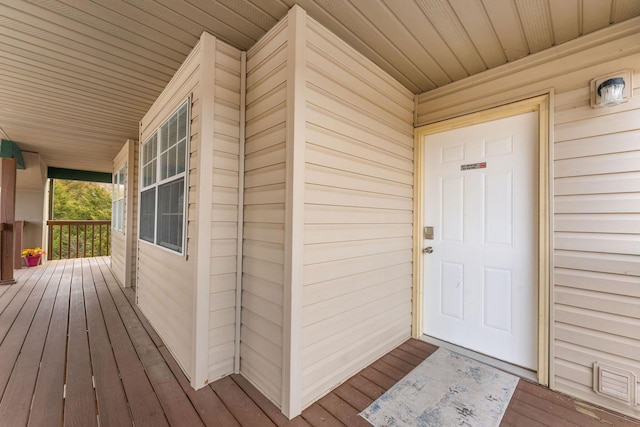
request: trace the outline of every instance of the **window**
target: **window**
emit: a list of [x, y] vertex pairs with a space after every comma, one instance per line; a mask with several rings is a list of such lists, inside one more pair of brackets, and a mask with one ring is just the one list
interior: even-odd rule
[[124, 214], [125, 206], [125, 191], [126, 167], [126, 163], [113, 175], [112, 196], [112, 229], [121, 232], [125, 232]]
[[187, 153], [189, 131], [189, 118], [188, 111], [189, 103], [187, 99], [143, 144], [141, 150], [140, 230], [139, 235], [140, 239], [177, 252], [183, 252], [185, 226]]

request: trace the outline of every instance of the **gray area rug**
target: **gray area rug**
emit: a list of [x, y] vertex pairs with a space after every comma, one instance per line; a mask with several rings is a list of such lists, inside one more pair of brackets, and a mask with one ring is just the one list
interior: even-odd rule
[[519, 380], [517, 377], [445, 349], [440, 348], [425, 360], [361, 413], [359, 414], [376, 427], [409, 426], [414, 427], [439, 426], [477, 426], [481, 427], [498, 426]]

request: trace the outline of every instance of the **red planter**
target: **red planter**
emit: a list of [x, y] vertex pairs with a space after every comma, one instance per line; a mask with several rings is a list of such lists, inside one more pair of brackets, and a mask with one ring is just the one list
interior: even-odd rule
[[27, 267], [33, 267], [39, 265], [42, 254], [37, 254], [39, 255], [31, 256], [26, 256], [24, 257], [25, 263]]

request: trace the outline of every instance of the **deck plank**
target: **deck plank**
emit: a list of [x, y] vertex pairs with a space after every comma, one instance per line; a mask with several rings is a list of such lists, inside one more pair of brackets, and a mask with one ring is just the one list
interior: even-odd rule
[[316, 427], [340, 427], [346, 425], [341, 422], [329, 412], [317, 403], [315, 403], [306, 409], [302, 412], [302, 416], [311, 426]]
[[[28, 421], [31, 426], [69, 426], [134, 424], [138, 426], [192, 425], [305, 427], [314, 426], [369, 426], [358, 414], [437, 348], [422, 341], [410, 339], [371, 364], [303, 411], [302, 415], [289, 421], [273, 403], [241, 375], [233, 374], [196, 392], [169, 351], [135, 304], [133, 290], [121, 288], [111, 273], [107, 256], [90, 260], [54, 261], [38, 267], [17, 272], [18, 287], [0, 290], [0, 332], [5, 331], [0, 344], [0, 381], [4, 371], [6, 391], [0, 401], [0, 425], [25, 426], [29, 406], [31, 410]], [[623, 427], [640, 426], [640, 422], [589, 405], [535, 384], [521, 380], [502, 420], [502, 426], [584, 426], [609, 425]], [[95, 372], [97, 392], [93, 387], [92, 372]], [[63, 396], [66, 372], [66, 401]]]
[[500, 426], [503, 427], [545, 427], [543, 424], [529, 417], [523, 415], [518, 412], [514, 409], [510, 402], [510, 404], [501, 421]]
[[93, 384], [89, 344], [87, 334], [87, 329], [82, 281], [82, 269], [80, 260], [73, 260], [73, 274], [71, 286], [68, 335], [68, 354], [67, 358], [64, 415], [64, 425], [70, 427], [97, 426], [97, 411], [95, 394]]
[[203, 426], [204, 424], [167, 365], [155, 344], [142, 325], [133, 309], [117, 283], [107, 282], [107, 285], [132, 342], [141, 361], [168, 420], [171, 425]]
[[210, 386], [239, 423], [243, 426], [250, 427], [274, 427], [276, 426], [271, 420], [249, 396], [229, 377], [225, 377], [210, 384]]
[[289, 426], [293, 425], [298, 426], [306, 426], [310, 425], [300, 417], [293, 420], [288, 420], [275, 406], [272, 402], [261, 393], [246, 379], [242, 375], [234, 374], [230, 376], [236, 384], [242, 389], [244, 393], [248, 395], [259, 408], [268, 416], [270, 420], [278, 426]]
[[[393, 380], [393, 385], [404, 377], [405, 373], [386, 362], [386, 360], [382, 359], [378, 359], [370, 365], [372, 368], [377, 370]], [[384, 388], [390, 388], [390, 386]]]
[[62, 273], [50, 268], [45, 273], [40, 280], [46, 283], [51, 282], [46, 288], [40, 301], [8, 382], [0, 404], [0, 425], [15, 426], [26, 425], [29, 417], [31, 400], [35, 386], [42, 353], [45, 343], [58, 286]]
[[389, 353], [407, 363], [413, 366], [414, 368], [424, 361], [425, 358], [419, 357], [404, 350], [400, 347], [398, 347]]
[[[370, 368], [364, 368], [366, 369], [347, 380], [346, 384], [347, 383], [363, 394], [372, 399], [372, 401], [378, 399], [388, 389], [370, 380], [370, 379], [363, 375], [363, 372]], [[376, 370], [375, 373], [376, 375], [380, 375]]]
[[360, 412], [367, 408], [374, 400], [357, 389], [347, 382], [342, 384], [333, 391], [336, 395]]
[[371, 427], [371, 424], [363, 418], [358, 415], [359, 411], [340, 398], [339, 396], [334, 393], [329, 393], [318, 401], [317, 403], [334, 416], [334, 417], [347, 426], [362, 427]]
[[390, 353], [388, 353], [380, 359], [384, 363], [389, 365], [396, 369], [405, 375], [412, 371], [415, 367], [415, 365], [406, 362]]
[[131, 288], [122, 289], [123, 294], [129, 302], [130, 305], [138, 317], [140, 322], [143, 327], [147, 332], [149, 336], [153, 341], [156, 347], [160, 347], [164, 345], [164, 344], [161, 338], [146, 318], [138, 307], [136, 303], [135, 290]]
[[29, 279], [30, 284], [26, 298], [14, 298], [10, 305], [0, 318], [0, 329], [4, 330], [6, 334], [0, 345], [0, 386], [0, 397], [3, 396], [6, 387], [35, 314], [38, 306], [46, 288], [47, 277], [41, 281], [44, 271], [43, 270]]
[[4, 344], [10, 330], [14, 333], [14, 322], [17, 328], [23, 327], [24, 319], [16, 320], [22, 312], [24, 307], [29, 304], [29, 301], [38, 301], [44, 291], [44, 286], [40, 286], [41, 290], [41, 294], [32, 296], [33, 291], [35, 290], [40, 278], [44, 274], [44, 269], [37, 269], [37, 271], [30, 275], [26, 282], [10, 286], [16, 286], [19, 290], [0, 315], [0, 343]]
[[584, 427], [601, 427], [602, 423], [598, 420], [595, 419], [571, 410], [561, 405], [557, 405], [550, 401], [526, 392], [521, 389], [516, 389], [512, 398], [512, 400], [516, 400], [516, 411], [517, 409], [517, 401], [525, 403], [542, 411], [556, 418]]
[[[2, 314], [7, 307], [13, 300], [17, 296], [20, 291], [24, 292], [27, 283], [29, 278], [35, 273], [37, 269], [24, 269], [28, 271], [20, 276], [21, 278], [18, 283], [18, 280], [16, 276], [17, 283], [12, 285], [2, 285], [4, 291], [0, 297], [0, 314]], [[0, 336], [4, 336], [3, 334]]]
[[135, 425], [139, 426], [160, 427], [169, 425], [159, 401], [146, 374], [116, 307], [111, 294], [106, 284], [106, 280], [114, 280], [109, 272], [103, 272], [99, 263], [95, 260], [91, 260], [91, 268], [96, 290], [113, 350], [115, 360], [121, 376], [124, 389]]
[[[561, 413], [569, 419], [574, 419], [579, 423], [589, 425], [591, 420], [596, 420], [598, 424], [593, 425], [634, 426], [638, 426], [640, 422], [630, 420], [613, 413], [583, 402], [578, 401], [560, 393], [554, 392], [549, 389], [525, 380], [520, 380], [518, 386], [517, 391], [525, 392], [527, 395], [522, 395], [525, 400], [532, 402], [539, 402], [543, 408], [553, 408], [555, 413]], [[593, 416], [588, 416], [585, 412], [593, 414]], [[572, 413], [575, 415], [568, 415]]]
[[561, 427], [582, 427], [582, 426], [563, 419], [555, 415], [556, 414], [546, 412], [526, 402], [516, 399], [513, 406], [510, 409], [546, 426]]
[[116, 426], [122, 426], [133, 425], [129, 412], [129, 408], [113, 352], [111, 343], [108, 336], [103, 315], [94, 284], [95, 280], [91, 271], [91, 266], [88, 259], [82, 259], [82, 281], [87, 321], [87, 332], [89, 337], [91, 360], [94, 378], [95, 390], [97, 401], [99, 421], [101, 425]]
[[230, 427], [241, 426], [210, 387], [204, 387], [196, 391], [192, 388], [183, 372], [181, 371], [179, 366], [166, 347], [162, 346], [159, 349], [166, 362], [199, 415], [203, 422], [207, 426], [228, 426]]
[[57, 425], [56, 420], [62, 425], [63, 416], [66, 350], [67, 346], [67, 335], [70, 289], [72, 277], [72, 266], [65, 261], [61, 261], [56, 268], [62, 272], [46, 339], [33, 397], [32, 407], [29, 419], [29, 426], [41, 426], [49, 424]]
[[399, 348], [424, 360], [435, 351], [432, 346], [426, 343], [429, 347], [423, 346], [416, 343], [421, 343], [421, 341], [412, 339], [400, 345]]

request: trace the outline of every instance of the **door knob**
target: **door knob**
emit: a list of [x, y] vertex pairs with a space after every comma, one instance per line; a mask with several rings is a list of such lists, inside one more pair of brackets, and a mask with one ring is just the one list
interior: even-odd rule
[[430, 246], [423, 248], [423, 253], [425, 253], [429, 254], [433, 253], [433, 248]]

